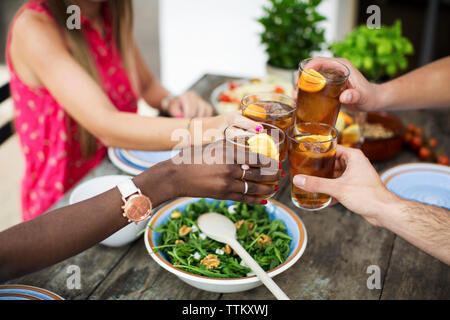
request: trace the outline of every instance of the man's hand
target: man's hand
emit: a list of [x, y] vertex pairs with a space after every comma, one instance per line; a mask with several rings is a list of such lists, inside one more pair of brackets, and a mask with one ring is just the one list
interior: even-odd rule
[[213, 113], [213, 109], [211, 105], [205, 101], [198, 95], [195, 92], [189, 91], [171, 100], [168, 107], [168, 111], [171, 116], [176, 117], [182, 118], [199, 117], [210, 117]]
[[[304, 68], [310, 69], [319, 70], [324, 62], [332, 60], [337, 61], [347, 66], [350, 70], [350, 74], [347, 85], [348, 89], [344, 90], [339, 97], [339, 99], [343, 106], [349, 109], [363, 111], [375, 111], [377, 108], [379, 103], [377, 101], [379, 85], [369, 82], [362, 74], [359, 70], [354, 67], [350, 61], [344, 58], [334, 58], [314, 57]], [[296, 86], [295, 100], [297, 95], [298, 86]]]
[[309, 192], [318, 192], [330, 195], [350, 210], [361, 215], [370, 223], [376, 226], [381, 226], [381, 215], [386, 212], [385, 208], [390, 204], [398, 202], [399, 198], [395, 195], [386, 189], [376, 171], [369, 161], [359, 149], [348, 148], [338, 145], [337, 149], [334, 175], [336, 179], [329, 179], [303, 175], [298, 175], [294, 177], [293, 182], [296, 186]]

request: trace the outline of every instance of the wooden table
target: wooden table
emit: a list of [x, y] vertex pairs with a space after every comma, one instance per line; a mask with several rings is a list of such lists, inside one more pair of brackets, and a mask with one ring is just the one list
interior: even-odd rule
[[[298, 212], [307, 229], [308, 243], [304, 254], [294, 266], [275, 278], [277, 283], [283, 288], [291, 299], [450, 299], [450, 267], [429, 256], [389, 231], [371, 226], [358, 215], [350, 212], [340, 205], [327, 208], [316, 214], [298, 210], [291, 204], [289, 180], [286, 176], [280, 184], [280, 190], [275, 198]], [[10, 283], [34, 285], [53, 291], [67, 299], [241, 299], [274, 299], [264, 285], [246, 292], [231, 294], [223, 294], [207, 292], [191, 287], [157, 265], [149, 255], [145, 247], [143, 237], [131, 244], [118, 248], [110, 248], [98, 245], [60, 263], [40, 271], [9, 282]], [[450, 149], [449, 134], [450, 112], [446, 110], [430, 110], [401, 112], [401, 119], [406, 123], [412, 122], [421, 125], [442, 143], [448, 154]], [[212, 90], [229, 78], [207, 74], [197, 81], [192, 88], [207, 100]], [[411, 151], [405, 149], [395, 160], [375, 165], [377, 170], [381, 171], [400, 163], [419, 161]], [[366, 268], [371, 265], [378, 265], [381, 271], [382, 289], [368, 289], [366, 284], [369, 275]], [[67, 269], [69, 265], [78, 265], [81, 270], [81, 289], [68, 289], [66, 284], [68, 276]], [[102, 164], [87, 176], [85, 180], [97, 176], [121, 173], [106, 158]], [[70, 192], [55, 206], [67, 205]]]

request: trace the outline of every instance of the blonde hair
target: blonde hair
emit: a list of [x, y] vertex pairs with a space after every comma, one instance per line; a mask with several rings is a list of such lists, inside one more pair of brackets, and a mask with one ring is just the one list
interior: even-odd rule
[[[77, 29], [69, 30], [66, 26], [67, 12], [67, 8], [72, 2], [68, 0], [44, 0], [56, 22], [64, 32], [67, 41], [72, 55], [77, 62], [92, 76], [95, 81], [101, 85], [97, 69], [86, 40], [82, 30]], [[121, 55], [124, 66], [128, 71], [131, 62], [129, 51], [133, 25], [133, 9], [131, 0], [108, 0], [107, 3], [109, 11], [115, 43]], [[96, 143], [96, 138], [78, 123], [80, 137], [80, 141], [82, 153], [84, 158], [92, 157], [95, 153], [97, 148]]]

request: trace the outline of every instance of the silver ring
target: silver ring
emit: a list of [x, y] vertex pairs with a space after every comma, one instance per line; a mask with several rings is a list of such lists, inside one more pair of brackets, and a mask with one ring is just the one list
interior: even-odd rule
[[247, 194], [248, 190], [248, 184], [244, 179], [243, 183], [244, 181], [244, 194], [243, 192], [244, 195]]

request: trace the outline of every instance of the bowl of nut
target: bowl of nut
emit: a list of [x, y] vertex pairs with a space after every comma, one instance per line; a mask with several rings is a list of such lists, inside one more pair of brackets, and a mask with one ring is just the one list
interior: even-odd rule
[[361, 146], [361, 149], [366, 156], [373, 162], [378, 162], [388, 160], [394, 158], [400, 151], [402, 147], [403, 141], [402, 137], [404, 129], [403, 124], [400, 119], [389, 113], [385, 112], [368, 112], [364, 132], [364, 141]]
[[180, 198], [161, 208], [151, 219], [145, 232], [145, 245], [150, 255], [157, 264], [191, 286], [207, 291], [225, 293], [245, 291], [261, 285], [260, 281], [229, 245], [217, 242], [209, 238], [198, 229], [197, 220], [202, 213], [215, 212], [223, 214], [235, 223], [237, 240], [267, 273], [271, 277], [278, 275], [292, 266], [301, 256], [306, 248], [307, 238], [305, 226], [297, 214], [279, 202], [269, 199], [266, 205], [254, 205], [238, 202], [209, 199], [187, 198]]

